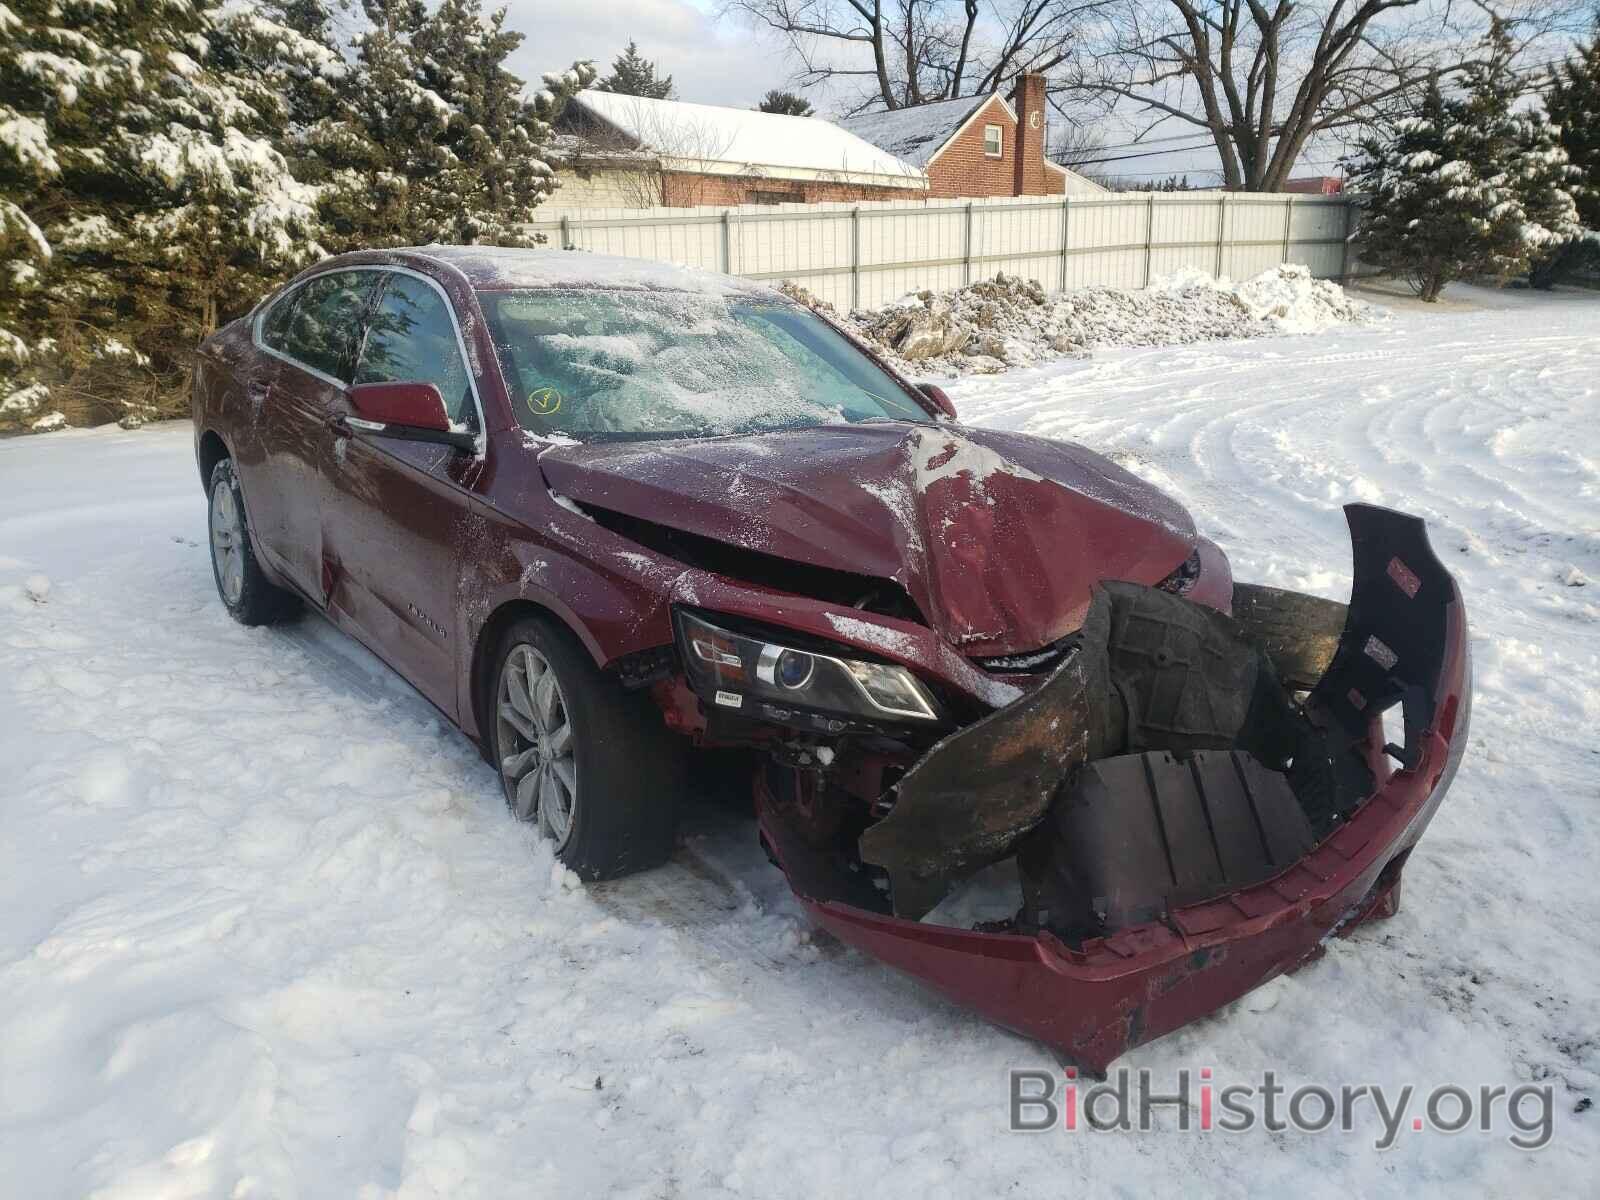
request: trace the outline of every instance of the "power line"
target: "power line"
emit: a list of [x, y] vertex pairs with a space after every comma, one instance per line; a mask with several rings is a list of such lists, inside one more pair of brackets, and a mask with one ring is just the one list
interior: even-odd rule
[[1208, 137], [1205, 141], [1189, 147], [1175, 147], [1132, 154], [1080, 159], [1068, 165], [1086, 166], [1182, 153], [1193, 150], [1214, 148], [1216, 142]]
[[1189, 140], [1197, 136], [1207, 136], [1194, 132], [1189, 132], [1160, 138], [1144, 138], [1136, 136], [1131, 142], [1097, 146], [1096, 150], [1109, 150], [1134, 149], [1146, 146], [1156, 145]]
[[1169, 177], [1184, 178], [1192, 176], [1215, 176], [1220, 178], [1223, 173], [1220, 168], [1194, 168], [1189, 169], [1145, 171], [1111, 172], [1103, 173], [1102, 177], [1111, 179], [1134, 178], [1162, 178]]

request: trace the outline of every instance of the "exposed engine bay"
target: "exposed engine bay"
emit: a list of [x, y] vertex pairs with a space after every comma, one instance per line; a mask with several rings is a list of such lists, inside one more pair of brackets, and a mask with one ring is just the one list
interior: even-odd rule
[[[1324, 737], [1292, 694], [1262, 639], [1269, 628], [1289, 667], [1328, 665], [1345, 619], [1345, 605], [1252, 588], [1251, 620], [1235, 619], [1157, 588], [1111, 582], [1098, 586], [1085, 624], [1047, 680], [1012, 705], [940, 739], [877, 796], [851, 795], [851, 784], [863, 774], [847, 750], [826, 765], [777, 754], [763, 772], [762, 785], [778, 813], [801, 830], [814, 852], [835, 855], [837, 870], [873, 882], [878, 907], [902, 917], [921, 919], [960, 882], [992, 863], [1015, 855], [1026, 901], [1008, 927], [1026, 933], [1043, 927], [1074, 941], [1162, 915], [1169, 903], [1200, 899], [1263, 878], [1299, 858], [1337, 817], [1339, 792]], [[1370, 772], [1357, 760], [1348, 767], [1347, 804], [1370, 790]], [[1297, 617], [1304, 634], [1288, 642], [1279, 631]], [[860, 746], [867, 756], [883, 756], [882, 744]]]

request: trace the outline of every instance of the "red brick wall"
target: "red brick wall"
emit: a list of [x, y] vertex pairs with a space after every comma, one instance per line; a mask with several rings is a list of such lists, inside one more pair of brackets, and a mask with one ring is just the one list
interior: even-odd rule
[[[928, 166], [931, 197], [948, 198], [1065, 194], [1065, 177], [1043, 165], [1046, 125], [1044, 76], [1028, 74], [1020, 78], [1011, 101], [1023, 119], [1020, 128], [999, 98], [993, 96], [965, 128]], [[984, 155], [984, 126], [992, 124], [1001, 125], [1003, 154], [998, 160]], [[1038, 127], [1029, 127], [1028, 114], [1038, 112]]]
[[1341, 177], [1325, 176], [1315, 176], [1289, 179], [1283, 186], [1281, 190], [1286, 193], [1305, 194], [1336, 195], [1343, 191], [1343, 183]]
[[[1016, 150], [1016, 123], [1009, 115], [999, 97], [992, 97], [957, 138], [948, 144], [928, 165], [930, 196], [940, 198], [1006, 196], [1014, 195], [1014, 162]], [[1001, 125], [1003, 153], [999, 160], [984, 155], [984, 126], [991, 124]]]
[[664, 172], [662, 178], [663, 203], [668, 207], [727, 206], [762, 202], [773, 203], [780, 194], [785, 201], [810, 203], [873, 200], [918, 199], [924, 194], [918, 189], [876, 187], [828, 181], [802, 181], [675, 172]]
[[1045, 80], [1043, 75], [1030, 73], [1019, 76], [1012, 97], [1012, 106], [1017, 114], [1016, 152], [1014, 160], [1014, 195], [1043, 195], [1048, 193], [1044, 160], [1044, 148], [1046, 125], [1045, 96]]

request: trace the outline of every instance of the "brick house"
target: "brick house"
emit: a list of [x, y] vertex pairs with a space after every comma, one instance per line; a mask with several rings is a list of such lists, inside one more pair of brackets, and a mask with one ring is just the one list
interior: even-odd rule
[[927, 173], [929, 197], [941, 198], [1103, 194], [1107, 189], [1045, 157], [1047, 126], [1044, 75], [1020, 75], [1009, 99], [996, 93], [860, 115], [840, 122], [844, 129]]
[[922, 171], [826, 120], [590, 91], [572, 97], [557, 122], [554, 148], [560, 188], [546, 204], [545, 209], [680, 207], [921, 199], [927, 195], [929, 181]]

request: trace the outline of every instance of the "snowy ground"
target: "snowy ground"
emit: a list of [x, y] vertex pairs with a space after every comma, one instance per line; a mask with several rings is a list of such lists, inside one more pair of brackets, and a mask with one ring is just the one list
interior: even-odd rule
[[[1125, 1059], [1169, 1091], [1179, 1068], [1211, 1067], [1219, 1085], [1275, 1070], [1286, 1084], [1552, 1084], [1556, 1127], [1548, 1149], [1519, 1153], [1498, 1133], [1409, 1132], [1380, 1155], [1371, 1119], [1352, 1134], [1182, 1133], [1168, 1110], [1155, 1133], [1006, 1134], [1006, 1068], [1054, 1066], [1046, 1052], [950, 1007], [825, 938], [811, 939], [743, 815], [714, 805], [696, 814], [677, 860], [662, 871], [587, 892], [566, 887], [547, 849], [507, 816], [489, 769], [406, 688], [318, 619], [267, 632], [231, 625], [214, 597], [187, 426], [0, 442], [0, 1194], [24, 1196], [994, 1195], [1171, 1191], [1329, 1196], [1380, 1191], [1552, 1194], [1592, 1187], [1600, 1152], [1600, 1111], [1575, 1112], [1600, 1089], [1600, 971], [1595, 944], [1600, 785], [1600, 303], [1593, 297], [1478, 296], [1480, 307], [1298, 338], [1131, 351], [959, 383], [956, 402], [974, 423], [1082, 439], [1173, 491], [1247, 577], [1342, 597], [1348, 581], [1340, 502], [1374, 500], [1422, 513], [1469, 599], [1478, 665], [1473, 751], [1408, 870], [1401, 916], [1332, 946], [1323, 961]], [[24, 584], [41, 574], [51, 585], [41, 603]]]

